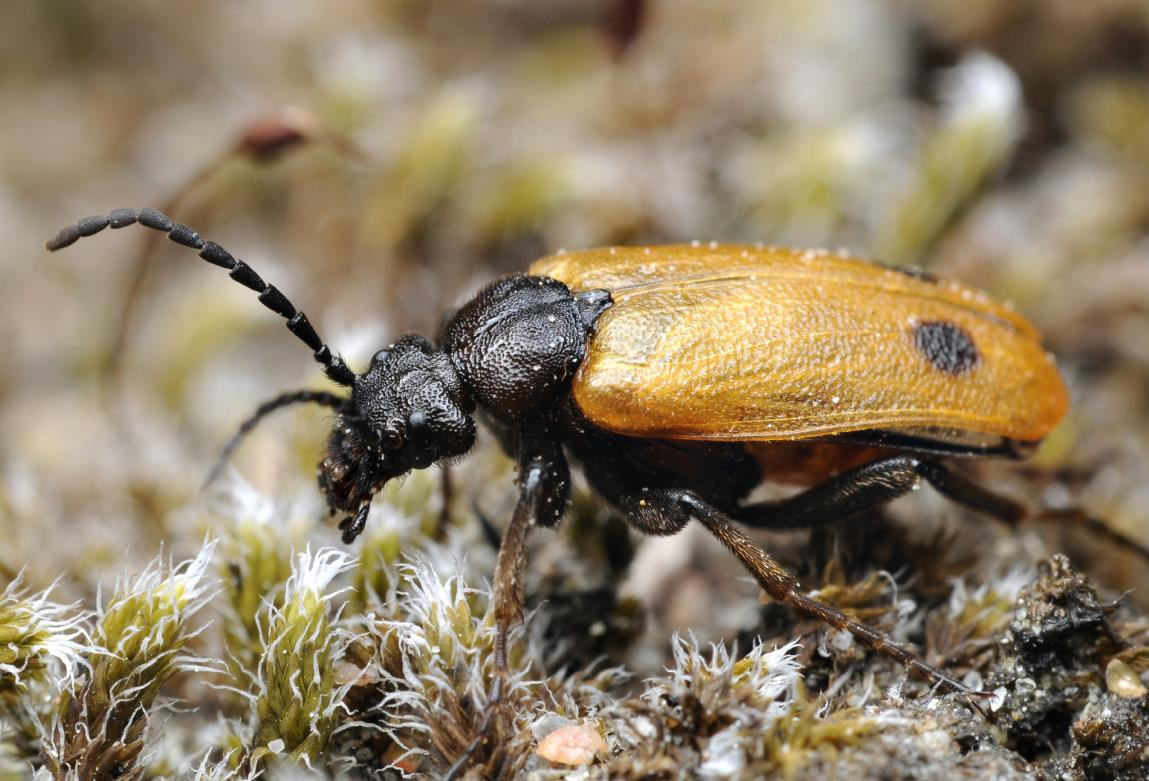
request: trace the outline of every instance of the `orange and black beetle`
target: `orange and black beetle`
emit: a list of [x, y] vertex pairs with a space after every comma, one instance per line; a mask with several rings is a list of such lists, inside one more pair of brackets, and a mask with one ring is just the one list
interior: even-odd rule
[[[330, 379], [350, 390], [348, 396], [302, 390], [266, 402], [241, 428], [239, 437], [274, 409], [297, 403], [318, 403], [339, 412], [319, 472], [319, 483], [350, 544], [364, 528], [372, 496], [391, 478], [467, 453], [474, 441], [478, 408], [519, 465], [520, 498], [500, 549], [495, 576], [496, 619], [500, 630], [495, 667], [506, 672], [505, 634], [520, 613], [526, 538], [531, 527], [557, 525], [569, 500], [568, 456], [575, 458], [596, 490], [642, 533], [664, 536], [698, 520], [730, 548], [773, 598], [822, 619], [950, 688], [962, 688], [880, 634], [807, 595], [738, 525], [795, 528], [836, 521], [904, 494], [924, 479], [951, 499], [1000, 518], [1016, 520], [1024, 509], [967, 481], [940, 463], [941, 456], [1017, 455], [1044, 438], [1067, 410], [1067, 392], [1034, 327], [1010, 308], [967, 286], [824, 252], [714, 245], [603, 249], [557, 255], [535, 263], [528, 274], [502, 277], [484, 288], [448, 320], [438, 344], [410, 334], [376, 353], [366, 371], [357, 375], [323, 342], [301, 312], [242, 261], [155, 210], [118, 210], [68, 227], [47, 244], [53, 251], [101, 230], [138, 223], [164, 232], [251, 289], [310, 348]], [[810, 486], [804, 493], [780, 502], [747, 504], [744, 497], [767, 478]]]

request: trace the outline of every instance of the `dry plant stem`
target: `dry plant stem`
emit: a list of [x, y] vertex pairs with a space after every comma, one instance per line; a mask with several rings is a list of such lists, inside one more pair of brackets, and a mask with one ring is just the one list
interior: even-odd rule
[[915, 654], [894, 643], [885, 634], [850, 619], [839, 610], [802, 592], [797, 581], [780, 567], [764, 550], [742, 532], [733, 520], [701, 502], [691, 500], [690, 507], [695, 517], [731, 551], [753, 575], [763, 589], [775, 600], [826, 623], [839, 630], [845, 631], [870, 648], [897, 661], [908, 669], [919, 673], [933, 684], [954, 692], [970, 692], [968, 688], [923, 661]]

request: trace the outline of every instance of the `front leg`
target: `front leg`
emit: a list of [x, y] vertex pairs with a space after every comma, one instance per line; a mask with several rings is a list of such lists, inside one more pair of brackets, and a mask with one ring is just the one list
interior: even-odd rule
[[553, 441], [530, 443], [528, 436], [520, 439], [528, 445], [521, 448], [518, 481], [520, 495], [511, 521], [502, 538], [497, 557], [494, 575], [493, 594], [496, 627], [495, 676], [505, 675], [508, 671], [506, 648], [510, 627], [521, 619], [525, 598], [524, 582], [529, 532], [536, 526], [554, 527], [560, 521], [569, 500], [570, 486], [569, 467], [558, 443]]
[[553, 527], [561, 519], [569, 499], [570, 487], [569, 467], [558, 442], [525, 426], [519, 436], [519, 498], [510, 523], [502, 537], [495, 566], [492, 600], [496, 626], [492, 687], [475, 738], [443, 777], [448, 780], [458, 778], [468, 766], [478, 748], [489, 739], [497, 721], [509, 675], [508, 639], [511, 627], [521, 620], [525, 601], [525, 574], [529, 533], [536, 526]]

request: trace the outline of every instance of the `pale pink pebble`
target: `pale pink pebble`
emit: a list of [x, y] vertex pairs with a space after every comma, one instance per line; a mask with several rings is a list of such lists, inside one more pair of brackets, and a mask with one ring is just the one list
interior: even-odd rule
[[608, 746], [592, 724], [588, 724], [562, 726], [551, 732], [539, 742], [537, 752], [539, 756], [553, 763], [575, 766], [587, 765], [593, 762], [597, 754], [609, 752]]

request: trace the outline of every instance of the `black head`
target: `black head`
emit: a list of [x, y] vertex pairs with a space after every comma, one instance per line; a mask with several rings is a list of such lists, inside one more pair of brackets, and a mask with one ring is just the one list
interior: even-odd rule
[[308, 320], [278, 289], [264, 281], [252, 268], [215, 243], [201, 238], [195, 231], [152, 209], [119, 209], [107, 215], [89, 217], [67, 227], [46, 243], [51, 252], [109, 228], [116, 229], [138, 224], [167, 234], [172, 241], [195, 251], [208, 263], [224, 268], [232, 279], [257, 293], [259, 302], [285, 319], [288, 330], [307, 346], [330, 380], [351, 390], [349, 398], [322, 391], [295, 391], [279, 395], [259, 407], [227, 445], [213, 476], [244, 436], [273, 411], [295, 404], [316, 404], [336, 410], [339, 416], [329, 438], [327, 454], [319, 467], [319, 481], [332, 513], [352, 513], [340, 523], [348, 544], [363, 530], [372, 496], [390, 479], [467, 452], [475, 440], [475, 426], [471, 416], [475, 404], [447, 354], [421, 337], [410, 334], [375, 355], [367, 371], [357, 375], [324, 343]]
[[343, 512], [355, 514], [340, 524], [347, 542], [361, 532], [371, 498], [389, 480], [467, 452], [474, 443], [476, 428], [471, 415], [475, 404], [446, 353], [418, 335], [407, 335], [374, 356], [368, 370], [355, 378], [350, 399], [337, 420], [328, 440], [327, 455], [320, 466], [319, 482], [332, 513]]

